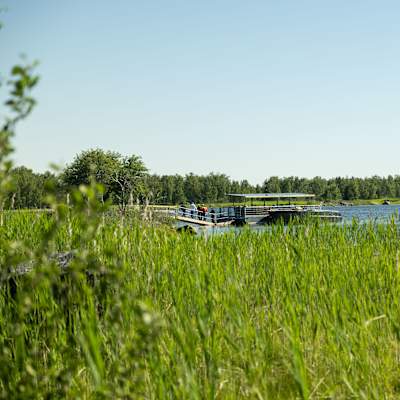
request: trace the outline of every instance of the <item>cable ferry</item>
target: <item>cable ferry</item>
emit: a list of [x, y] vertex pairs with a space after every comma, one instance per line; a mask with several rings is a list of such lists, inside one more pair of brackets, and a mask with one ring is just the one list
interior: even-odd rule
[[[233, 200], [234, 208], [237, 201], [244, 203], [243, 208], [243, 218], [246, 223], [255, 223], [259, 224], [272, 223], [282, 220], [286, 223], [293, 219], [305, 217], [314, 218], [318, 218], [332, 222], [337, 222], [342, 220], [341, 214], [337, 211], [330, 209], [324, 209], [321, 205], [309, 204], [291, 204], [291, 200], [301, 200], [314, 198], [315, 194], [297, 193], [257, 193], [253, 194], [231, 194], [227, 195]], [[277, 204], [271, 205], [266, 203], [271, 200], [275, 200]], [[263, 205], [253, 205], [254, 201], [263, 202]]]
[[[243, 194], [231, 193], [226, 195], [232, 200], [232, 206], [220, 207], [201, 208], [201, 211], [197, 211], [195, 207], [187, 208], [182, 206], [176, 210], [176, 218], [182, 221], [194, 223], [200, 225], [221, 225], [268, 224], [280, 221], [287, 223], [292, 220], [297, 220], [307, 218], [317, 218], [325, 221], [334, 222], [340, 222], [342, 217], [339, 211], [324, 208], [320, 205], [310, 204], [290, 204], [294, 200], [302, 200], [314, 198], [315, 194], [297, 193], [263, 193]], [[275, 201], [275, 204], [271, 204], [271, 200]], [[257, 201], [257, 205], [253, 204]]]

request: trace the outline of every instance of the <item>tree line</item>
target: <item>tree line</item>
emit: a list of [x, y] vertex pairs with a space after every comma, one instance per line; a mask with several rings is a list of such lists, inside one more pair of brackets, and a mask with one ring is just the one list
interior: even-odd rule
[[94, 149], [79, 153], [60, 173], [37, 173], [23, 166], [15, 168], [11, 171], [11, 184], [3, 207], [13, 209], [46, 207], [45, 193], [49, 188], [60, 197], [65, 197], [71, 188], [88, 183], [93, 180], [102, 184], [104, 188], [104, 199], [122, 207], [132, 204], [145, 203], [170, 205], [190, 202], [203, 203], [228, 202], [227, 193], [292, 192], [314, 193], [320, 201], [349, 201], [357, 199], [400, 198], [400, 175], [383, 177], [376, 176], [364, 178], [350, 177], [339, 177], [327, 179], [317, 176], [313, 178], [286, 177], [282, 178], [274, 176], [267, 178], [262, 184], [252, 185], [246, 180], [232, 180], [226, 174], [214, 173], [204, 175], [188, 174], [184, 176], [178, 175], [164, 175], [150, 174], [141, 158], [135, 155], [123, 156], [116, 152]]

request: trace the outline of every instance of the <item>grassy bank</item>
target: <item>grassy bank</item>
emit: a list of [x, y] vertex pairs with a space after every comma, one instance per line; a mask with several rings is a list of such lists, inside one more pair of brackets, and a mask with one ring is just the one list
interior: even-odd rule
[[377, 199], [360, 199], [352, 200], [351, 203], [353, 203], [355, 205], [381, 205], [383, 204], [385, 200], [387, 200], [391, 203], [390, 204], [396, 205], [400, 204], [400, 199], [398, 198], [381, 198]]
[[[0, 241], [9, 245], [7, 252], [1, 247], [3, 279], [0, 301], [0, 395], [4, 398], [180, 398], [184, 399], [227, 398], [281, 399], [294, 398], [396, 398], [400, 395], [398, 362], [400, 331], [400, 315], [399, 234], [395, 226], [307, 226], [284, 229], [280, 225], [260, 234], [245, 230], [239, 235], [231, 234], [204, 238], [178, 234], [169, 228], [154, 228], [129, 218], [122, 220], [112, 216], [94, 221], [70, 218], [55, 226], [53, 216], [44, 214], [15, 213], [6, 215], [0, 228]], [[17, 279], [17, 291], [12, 293], [6, 279], [5, 266], [29, 259], [36, 262], [35, 271]], [[78, 252], [68, 275], [61, 276], [58, 267], [44, 255], [73, 249]]]

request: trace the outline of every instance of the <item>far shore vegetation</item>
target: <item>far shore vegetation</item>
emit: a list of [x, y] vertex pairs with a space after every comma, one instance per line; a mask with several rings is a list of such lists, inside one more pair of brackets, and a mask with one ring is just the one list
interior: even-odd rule
[[151, 174], [140, 157], [136, 155], [124, 156], [116, 152], [93, 149], [79, 153], [66, 168], [57, 174], [51, 172], [37, 173], [26, 167], [20, 166], [10, 170], [13, 184], [8, 190], [4, 204], [5, 209], [40, 208], [46, 207], [45, 194], [47, 186], [51, 186], [60, 199], [65, 198], [70, 189], [89, 184], [93, 179], [105, 187], [104, 199], [123, 207], [129, 204], [175, 205], [191, 202], [216, 205], [230, 204], [227, 193], [294, 192], [313, 193], [316, 197], [311, 201], [306, 199], [306, 203], [344, 204], [354, 205], [367, 204], [374, 205], [389, 200], [391, 204], [400, 204], [400, 175], [383, 177], [377, 176], [363, 178], [351, 177], [339, 177], [327, 179], [317, 176], [313, 178], [286, 177], [282, 178], [274, 176], [266, 178], [264, 182], [254, 185], [245, 180], [236, 181], [221, 173], [211, 173], [207, 175], [196, 175], [192, 173], [184, 175], [163, 175]]

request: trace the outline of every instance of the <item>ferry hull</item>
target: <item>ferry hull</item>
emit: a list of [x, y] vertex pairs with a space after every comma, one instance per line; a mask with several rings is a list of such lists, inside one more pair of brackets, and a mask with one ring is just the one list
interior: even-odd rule
[[341, 222], [342, 218], [341, 214], [335, 211], [327, 210], [312, 211], [306, 210], [271, 210], [268, 215], [258, 221], [258, 224], [268, 224], [280, 222], [287, 223], [299, 221], [308, 219], [311, 220], [317, 219], [326, 222]]

